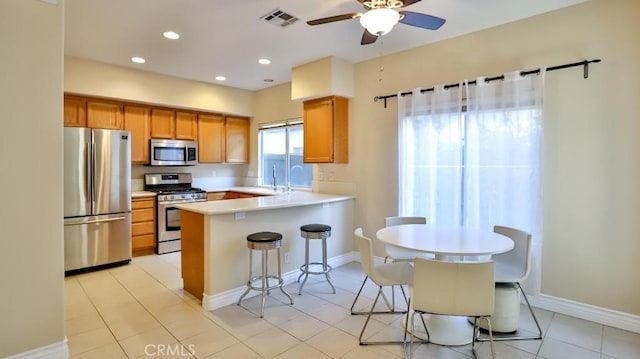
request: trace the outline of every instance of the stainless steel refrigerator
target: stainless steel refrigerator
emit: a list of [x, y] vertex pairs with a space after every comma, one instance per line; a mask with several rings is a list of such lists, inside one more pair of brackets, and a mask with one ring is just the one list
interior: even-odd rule
[[121, 262], [125, 263], [131, 261], [131, 136], [129, 131], [65, 127], [64, 132], [64, 238], [65, 272]]

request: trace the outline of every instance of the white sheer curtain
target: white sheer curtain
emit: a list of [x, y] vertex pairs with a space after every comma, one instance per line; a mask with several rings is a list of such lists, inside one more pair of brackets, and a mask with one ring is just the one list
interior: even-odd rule
[[411, 96], [399, 97], [399, 215], [424, 215], [434, 225], [451, 225], [492, 230], [494, 225], [508, 226], [531, 232], [533, 239], [533, 267], [528, 279], [523, 285], [526, 291], [533, 294], [539, 293], [542, 214], [542, 180], [543, 100], [544, 70], [540, 75], [522, 76], [517, 72], [507, 73], [503, 81], [485, 82], [484, 78], [477, 78], [477, 85], [464, 86], [466, 95], [466, 111], [463, 110], [463, 86], [446, 90], [442, 85], [435, 87], [433, 92], [422, 94], [416, 89]]
[[399, 119], [399, 197], [399, 215], [426, 216], [429, 223], [445, 225], [459, 225], [462, 215], [460, 206], [462, 179], [462, 153], [463, 117], [460, 110], [462, 105], [462, 84], [455, 88], [445, 89], [443, 85], [436, 86], [432, 92], [422, 92], [417, 88], [409, 98], [398, 95]]

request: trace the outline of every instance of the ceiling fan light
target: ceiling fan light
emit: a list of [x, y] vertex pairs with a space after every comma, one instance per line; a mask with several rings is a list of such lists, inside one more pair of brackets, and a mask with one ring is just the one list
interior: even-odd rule
[[363, 27], [367, 29], [368, 32], [374, 35], [381, 36], [389, 32], [400, 19], [400, 14], [395, 10], [387, 8], [379, 8], [377, 9], [373, 9], [367, 12], [360, 17], [360, 22]]

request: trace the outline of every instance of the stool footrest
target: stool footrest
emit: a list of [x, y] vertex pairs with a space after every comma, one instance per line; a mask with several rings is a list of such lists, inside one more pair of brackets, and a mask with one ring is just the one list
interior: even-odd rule
[[[258, 276], [251, 278], [251, 280], [246, 282], [247, 287], [253, 290], [262, 291], [262, 290], [266, 290], [266, 291], [279, 288], [283, 286], [284, 280], [281, 278], [275, 275], [270, 275], [266, 276], [266, 285], [263, 289], [262, 285], [258, 286], [253, 285], [254, 282], [261, 281], [263, 277], [262, 276]], [[269, 286], [269, 279], [272, 279], [277, 280], [277, 284]]]
[[[327, 264], [326, 266], [326, 270], [313, 271], [308, 269], [306, 264], [304, 264], [300, 266], [300, 271], [304, 274], [309, 274], [316, 275], [329, 273], [332, 269], [332, 266]], [[309, 267], [313, 266], [312, 265], [325, 267], [323, 266], [325, 265], [321, 262], [313, 262], [309, 263]]]

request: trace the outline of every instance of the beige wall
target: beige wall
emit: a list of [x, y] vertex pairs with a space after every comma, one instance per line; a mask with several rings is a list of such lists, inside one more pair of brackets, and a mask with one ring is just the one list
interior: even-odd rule
[[[351, 102], [351, 166], [357, 166], [353, 180], [357, 185], [356, 226], [363, 225], [367, 234], [371, 234], [383, 225], [382, 216], [396, 214], [397, 100], [390, 100], [388, 109], [371, 100], [376, 96], [486, 75], [496, 75], [506, 71], [572, 62], [584, 59], [602, 58], [602, 63], [591, 66], [589, 80], [582, 79], [582, 67], [547, 73], [545, 90], [544, 233], [542, 288], [544, 294], [639, 315], [640, 308], [640, 261], [636, 258], [640, 250], [640, 221], [636, 218], [640, 210], [638, 187], [640, 180], [640, 38], [640, 2], [633, 0], [595, 0], [583, 4], [363, 63], [356, 65], [356, 97]], [[384, 64], [383, 81], [378, 82], [378, 68]]]
[[[582, 67], [547, 73], [545, 90], [544, 233], [542, 293], [552, 296], [629, 313], [640, 315], [640, 261], [636, 258], [640, 250], [640, 222], [636, 218], [640, 210], [640, 117], [640, 2], [635, 0], [594, 0], [586, 3], [423, 47], [357, 64], [355, 73], [356, 95], [350, 102], [350, 164], [316, 166], [316, 178], [319, 191], [356, 194], [354, 226], [362, 226], [368, 236], [383, 226], [383, 217], [397, 214], [397, 100], [390, 99], [386, 110], [381, 102], [373, 102], [373, 97], [443, 83], [448, 83], [520, 69], [529, 69], [600, 57], [604, 62], [590, 66], [590, 79], [582, 79]], [[269, 107], [278, 108], [277, 101], [272, 98]], [[283, 96], [279, 99], [284, 104], [291, 102]], [[381, 64], [384, 68], [381, 82], [379, 70]]]
[[0, 274], [0, 286], [3, 292], [0, 302], [0, 358], [64, 341], [64, 289], [62, 183], [62, 88], [63, 54], [63, 1], [53, 5], [34, 0], [5, 0], [0, 3], [0, 43], [2, 44], [0, 94], [2, 113], [0, 140], [1, 187], [7, 189], [3, 193], [3, 205], [0, 209]]

